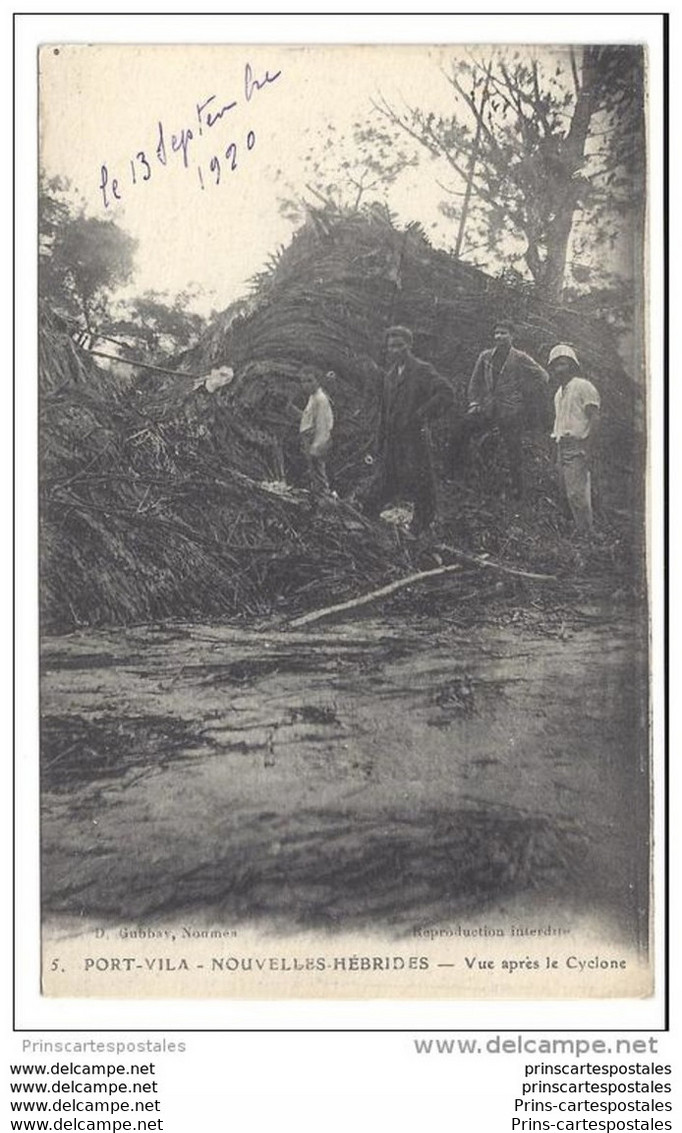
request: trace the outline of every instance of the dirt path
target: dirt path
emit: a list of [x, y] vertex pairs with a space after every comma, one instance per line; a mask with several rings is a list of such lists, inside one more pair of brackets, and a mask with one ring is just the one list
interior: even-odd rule
[[435, 622], [407, 629], [368, 620], [348, 627], [257, 634], [214, 625], [89, 631], [46, 641], [43, 652], [42, 837], [45, 914], [124, 919], [161, 916], [180, 909], [211, 910], [212, 917], [299, 927], [352, 928], [378, 924], [397, 931], [522, 900], [606, 917], [630, 943], [642, 942], [647, 917], [647, 776], [641, 667], [630, 627], [599, 622], [556, 636], [491, 627], [459, 633]]

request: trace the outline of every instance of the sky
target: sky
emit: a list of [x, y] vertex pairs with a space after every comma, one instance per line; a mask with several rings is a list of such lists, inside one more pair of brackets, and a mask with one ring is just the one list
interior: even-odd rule
[[[127, 298], [150, 289], [173, 296], [188, 288], [198, 293], [192, 304], [201, 315], [223, 309], [249, 292], [249, 282], [291, 238], [294, 226], [281, 209], [283, 198], [300, 197], [318, 203], [305, 185], [310, 176], [310, 154], [332, 167], [341, 141], [338, 157], [352, 155], [352, 124], [371, 121], [373, 100], [382, 99], [397, 108], [416, 107], [449, 117], [456, 103], [445, 75], [457, 59], [477, 55], [482, 64], [505, 46], [317, 45], [111, 44], [45, 45], [40, 52], [40, 160], [44, 174], [68, 178], [90, 216], [113, 219], [138, 241], [134, 277], [116, 297]], [[438, 210], [453, 172], [405, 138], [405, 149], [420, 152], [419, 166], [406, 170], [390, 190], [387, 199], [399, 222], [419, 221], [436, 247], [454, 249], [457, 225]], [[614, 248], [591, 245], [590, 232], [580, 246], [580, 225], [576, 222], [569, 254], [580, 266], [601, 266], [627, 277], [634, 272], [634, 248], [622, 234]], [[522, 52], [538, 56], [549, 80], [557, 63], [570, 86], [569, 45], [520, 47]], [[524, 241], [508, 242], [502, 248], [522, 254]], [[464, 258], [476, 263], [475, 256], [465, 246]], [[493, 273], [502, 261], [486, 264]]]
[[[290, 240], [293, 225], [281, 215], [279, 201], [293, 192], [305, 193], [305, 156], [312, 150], [323, 154], [327, 140], [350, 134], [353, 121], [366, 121], [373, 97], [382, 94], [391, 102], [448, 108], [452, 99], [440, 68], [452, 58], [453, 48], [401, 46], [191, 46], [79, 45], [42, 48], [40, 58], [40, 158], [45, 174], [66, 176], [83, 199], [88, 215], [113, 219], [139, 241], [132, 292], [152, 289], [174, 293], [196, 283], [207, 293], [198, 309], [223, 308], [246, 292], [249, 279], [265, 265], [270, 255]], [[390, 200], [401, 220], [419, 220], [438, 244], [452, 240], [452, 226], [437, 211], [443, 194], [428, 169], [407, 173]]]

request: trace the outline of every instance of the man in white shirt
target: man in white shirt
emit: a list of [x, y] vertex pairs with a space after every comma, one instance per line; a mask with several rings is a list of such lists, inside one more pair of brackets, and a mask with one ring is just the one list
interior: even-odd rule
[[549, 375], [559, 383], [554, 400], [555, 418], [552, 436], [557, 444], [557, 466], [560, 478], [577, 530], [581, 534], [590, 534], [593, 526], [591, 491], [591, 466], [599, 424], [600, 396], [595, 386], [580, 375], [580, 364], [573, 348], [565, 344], [558, 344], [551, 350], [548, 361]]
[[[310, 490], [315, 496], [330, 492], [326, 466], [326, 456], [331, 446], [331, 437], [334, 421], [330, 399], [321, 385], [318, 372], [314, 366], [304, 366], [300, 373], [301, 386], [308, 397], [301, 419], [299, 429], [301, 449], [307, 464]], [[333, 372], [329, 371], [326, 377], [333, 378]]]

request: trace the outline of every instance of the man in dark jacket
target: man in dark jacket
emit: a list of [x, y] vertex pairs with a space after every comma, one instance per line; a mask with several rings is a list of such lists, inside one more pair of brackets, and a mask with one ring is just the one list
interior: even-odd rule
[[530, 378], [538, 388], [545, 388], [549, 380], [547, 372], [529, 355], [513, 347], [514, 324], [507, 320], [499, 320], [494, 327], [494, 347], [483, 351], [478, 357], [469, 385], [468, 429], [469, 435], [490, 424], [496, 427], [506, 451], [513, 494], [520, 496], [523, 490], [522, 459], [522, 438], [526, 425], [527, 409], [525, 396]]
[[428, 426], [429, 418], [438, 410], [449, 408], [454, 402], [455, 388], [429, 364], [415, 357], [410, 350], [413, 339], [412, 333], [407, 327], [393, 326], [386, 333], [386, 349], [387, 367], [382, 379], [379, 420], [376, 441], [378, 468], [366, 499], [366, 510], [377, 515], [383, 506], [392, 500], [402, 499], [414, 502], [414, 514], [411, 529], [414, 534], [419, 534], [431, 524], [436, 515], [436, 487]]

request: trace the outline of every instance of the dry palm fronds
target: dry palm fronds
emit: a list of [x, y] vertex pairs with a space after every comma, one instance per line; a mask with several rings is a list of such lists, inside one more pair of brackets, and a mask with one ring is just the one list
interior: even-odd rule
[[[101, 367], [71, 340], [68, 330], [47, 308], [40, 313], [42, 606], [46, 627], [142, 621], [170, 617], [260, 615], [275, 611], [294, 613], [381, 587], [421, 567], [395, 532], [365, 521], [344, 504], [317, 508], [304, 492], [296, 499], [257, 487], [275, 481], [302, 482], [297, 426], [304, 399], [296, 375], [306, 361], [336, 374], [328, 383], [336, 418], [330, 473], [340, 496], [355, 489], [368, 472], [363, 459], [372, 447], [384, 328], [392, 322], [408, 323], [415, 331], [415, 350], [463, 388], [479, 351], [487, 345], [488, 327], [502, 312], [517, 318], [519, 344], [542, 361], [554, 340], [570, 339], [603, 394], [605, 475], [617, 485], [622, 508], [632, 510], [639, 488], [631, 467], [636, 435], [637, 398], [604, 326], [504, 285], [430, 247], [418, 227], [399, 232], [384, 215], [325, 215], [323, 224], [308, 223], [253, 284], [252, 295], [217, 317], [199, 343], [177, 360], [177, 375], [126, 374]], [[555, 568], [555, 559], [544, 557], [555, 522], [538, 457], [538, 507], [529, 519], [534, 537], [515, 534], [492, 501], [471, 490], [457, 492], [457, 522], [470, 532], [464, 545], [532, 569]], [[221, 363], [235, 367], [235, 382], [213, 394], [194, 389], [189, 374], [206, 373]], [[447, 422], [436, 430], [443, 442], [449, 437]]]

